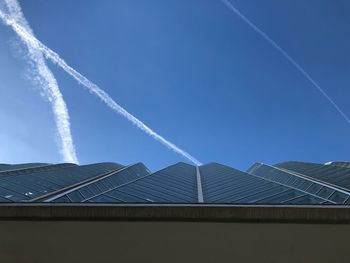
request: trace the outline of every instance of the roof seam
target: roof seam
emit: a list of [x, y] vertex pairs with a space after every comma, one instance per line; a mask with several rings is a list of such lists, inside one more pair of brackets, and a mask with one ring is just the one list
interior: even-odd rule
[[[66, 191], [70, 189], [80, 185], [96, 179], [108, 175], [106, 174], [114, 173], [125, 167], [121, 167], [101, 174], [97, 174], [97, 175], [91, 178], [88, 178], [82, 181], [77, 182], [52, 192], [39, 196], [28, 201], [30, 202], [34, 202], [39, 201], [43, 199], [48, 198], [53, 195], [60, 193], [63, 191]], [[43, 200], [44, 202], [47, 200]]]
[[91, 184], [108, 177], [124, 170], [137, 164], [133, 164], [113, 171], [101, 176], [97, 178], [95, 177], [91, 179], [93, 180], [88, 180], [87, 182], [83, 182], [77, 186], [69, 189], [67, 191], [60, 193], [55, 196], [49, 198], [43, 201], [46, 202], [50, 202], [61, 197], [79, 189], [86, 186]]
[[321, 180], [296, 172], [295, 171], [283, 168], [277, 167], [270, 165], [262, 163], [260, 163], [267, 166], [272, 167], [276, 169], [284, 172], [289, 173], [295, 176], [300, 177], [311, 182], [320, 184], [320, 185], [328, 187], [333, 189], [334, 190], [339, 191], [345, 194], [350, 195], [350, 194], [349, 190], [340, 186], [337, 186], [332, 184], [328, 182], [325, 182]]
[[197, 198], [199, 203], [203, 203], [204, 202], [203, 193], [202, 187], [201, 176], [200, 170], [198, 166], [196, 166], [196, 170], [197, 186]]
[[120, 185], [115, 187], [108, 190], [106, 190], [98, 194], [83, 200], [80, 202], [85, 202], [90, 200], [96, 197], [104, 194], [109, 192], [120, 188], [124, 186], [128, 185], [137, 181], [153, 175], [157, 174], [162, 171], [174, 166], [178, 165], [180, 163], [176, 163], [176, 164], [171, 165], [162, 169], [158, 171], [142, 177], [136, 179]]
[[283, 186], [291, 188], [298, 191], [317, 198], [337, 204], [336, 202], [332, 201], [327, 199], [305, 191], [289, 185], [287, 185], [283, 183], [274, 181], [257, 175], [251, 174], [252, 175], [257, 177], [268, 181], [271, 182], [282, 185]]

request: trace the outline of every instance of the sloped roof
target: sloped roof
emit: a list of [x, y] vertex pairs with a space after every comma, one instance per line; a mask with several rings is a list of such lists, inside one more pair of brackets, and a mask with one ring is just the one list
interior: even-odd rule
[[174, 204], [194, 204], [198, 203], [213, 204], [277, 204], [296, 205], [341, 204], [346, 205], [350, 203], [350, 169], [345, 167], [333, 165], [298, 162], [287, 162], [275, 165], [256, 163], [245, 172], [217, 163], [210, 163], [198, 167], [185, 163], [180, 162], [153, 173], [143, 164], [123, 165], [109, 162], [86, 165], [64, 164], [48, 164], [0, 165], [0, 202], [90, 203], [151, 203]]

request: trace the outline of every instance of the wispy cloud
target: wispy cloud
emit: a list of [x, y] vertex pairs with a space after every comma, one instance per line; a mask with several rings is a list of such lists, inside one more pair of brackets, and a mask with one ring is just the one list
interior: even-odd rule
[[[70, 126], [69, 116], [67, 108], [57, 82], [53, 74], [47, 66], [45, 62], [45, 58], [40, 50], [35, 48], [27, 42], [20, 36], [21, 39], [28, 49], [28, 58], [30, 59], [32, 67], [31, 69], [36, 81], [39, 85], [43, 92], [41, 92], [48, 100], [51, 104], [60, 141], [60, 152], [65, 162], [78, 163], [77, 157], [71, 133]], [[9, 17], [19, 25], [25, 29], [29, 34], [34, 35], [22, 12], [20, 6], [16, 0], [4, 0], [9, 13], [8, 17]]]
[[288, 60], [296, 69], [300, 71], [301, 74], [305, 76], [312, 85], [322, 94], [335, 109], [344, 119], [346, 122], [350, 123], [350, 119], [349, 118], [344, 112], [333, 100], [319, 85], [305, 70], [305, 69], [298, 64], [286, 51], [271, 38], [263, 31], [252, 22], [246, 17], [228, 0], [221, 0], [226, 6], [242, 20], [256, 32], [260, 35], [268, 42]]
[[170, 149], [186, 158], [198, 166], [202, 163], [188, 153], [158, 134], [145, 124], [130, 113], [117, 103], [103, 90], [98, 86], [89, 80], [67, 64], [59, 55], [50, 49], [33, 36], [33, 34], [24, 27], [18, 23], [13, 19], [7, 15], [0, 11], [0, 17], [4, 23], [12, 27], [13, 29], [28, 46], [35, 50], [38, 50], [54, 63], [60, 67], [75, 79], [82, 85], [86, 87], [91, 93], [99, 97], [103, 102], [117, 113], [124, 117], [133, 124], [150, 136]]

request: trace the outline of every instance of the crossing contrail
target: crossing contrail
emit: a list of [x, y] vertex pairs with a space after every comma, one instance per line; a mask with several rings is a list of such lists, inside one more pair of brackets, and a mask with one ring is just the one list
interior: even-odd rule
[[[78, 163], [78, 162], [70, 128], [69, 114], [65, 102], [61, 93], [57, 82], [53, 74], [47, 66], [45, 62], [45, 58], [40, 50], [34, 48], [27, 42], [23, 41], [28, 50], [28, 57], [32, 63], [32, 70], [42, 89], [46, 98], [47, 98], [51, 105], [54, 115], [55, 123], [58, 133], [60, 141], [60, 152], [65, 162]], [[24, 28], [29, 34], [34, 35], [21, 10], [20, 6], [16, 0], [4, 0], [9, 13], [9, 17]]]
[[300, 71], [319, 92], [327, 99], [340, 115], [344, 118], [346, 122], [350, 123], [350, 119], [349, 118], [343, 111], [319, 85], [305, 70], [305, 69], [298, 64], [290, 55], [263, 31], [252, 22], [246, 17], [228, 0], [221, 0], [224, 4], [242, 20], [274, 47], [296, 68]]
[[150, 136], [170, 149], [186, 158], [196, 165], [201, 165], [201, 162], [177, 146], [158, 134], [134, 116], [127, 111], [121, 106], [117, 103], [103, 90], [100, 87], [93, 83], [74, 69], [67, 64], [59, 55], [49, 48], [42, 43], [36, 38], [27, 30], [13, 19], [7, 15], [0, 11], [0, 17], [4, 23], [12, 27], [15, 32], [19, 35], [21, 39], [29, 45], [32, 49], [38, 50], [54, 63], [60, 67], [75, 79], [81, 84], [86, 87], [89, 91], [97, 96], [108, 106], [116, 112], [124, 117], [133, 124]]

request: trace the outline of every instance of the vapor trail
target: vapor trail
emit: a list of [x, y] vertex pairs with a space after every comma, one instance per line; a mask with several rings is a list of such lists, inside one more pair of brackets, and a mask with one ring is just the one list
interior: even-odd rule
[[331, 104], [345, 120], [349, 123], [350, 123], [350, 119], [330, 97], [316, 82], [294, 59], [283, 49], [272, 39], [263, 31], [247, 18], [228, 0], [220, 0], [232, 11], [242, 20], [247, 24], [255, 31], [260, 35], [274, 47], [296, 68], [309, 80], [314, 87], [318, 89], [318, 90]]
[[96, 95], [108, 106], [116, 112], [124, 117], [133, 124], [159, 142], [166, 146], [170, 149], [186, 158], [198, 166], [202, 163], [188, 153], [181, 149], [158, 134], [146, 125], [141, 121], [131, 114], [118, 104], [104, 91], [100, 88], [67, 64], [59, 55], [47, 47], [37, 39], [27, 30], [22, 26], [5, 14], [0, 11], [0, 17], [4, 23], [12, 27], [15, 32], [21, 37], [21, 39], [34, 49], [40, 51], [49, 59], [54, 63], [61, 67], [65, 71], [74, 78], [81, 84], [87, 88], [90, 92]]
[[[36, 49], [26, 41], [23, 41], [26, 45], [28, 49], [28, 56], [32, 63], [33, 67], [33, 72], [36, 76], [36, 80], [38, 80], [40, 88], [43, 90], [44, 94], [50, 103], [54, 114], [55, 123], [58, 133], [60, 141], [60, 152], [65, 162], [78, 163], [71, 133], [70, 126], [69, 116], [67, 108], [55, 77], [45, 63], [45, 59], [40, 50]], [[24, 28], [29, 34], [34, 35], [21, 10], [20, 6], [16, 0], [5, 0], [6, 5], [9, 12], [9, 17]]]

